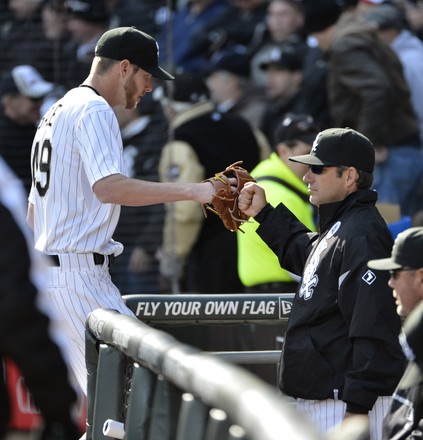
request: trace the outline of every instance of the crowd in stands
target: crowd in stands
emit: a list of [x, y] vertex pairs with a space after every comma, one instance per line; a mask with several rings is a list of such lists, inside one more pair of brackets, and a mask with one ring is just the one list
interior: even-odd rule
[[[376, 149], [377, 161], [374, 184], [381, 202], [399, 205], [401, 216], [408, 216], [418, 224], [423, 206], [423, 5], [415, 0], [187, 0], [143, 0], [0, 0], [0, 154], [30, 190], [30, 150], [37, 123], [50, 104], [77, 85], [88, 75], [97, 39], [107, 29], [122, 26], [134, 26], [157, 38], [160, 50], [160, 64], [179, 77], [190, 78], [179, 100], [176, 89], [156, 82], [154, 94], [143, 98], [136, 111], [116, 110], [122, 133], [128, 173], [141, 179], [183, 181], [189, 176], [200, 180], [237, 160], [244, 160], [244, 166], [251, 171], [261, 162], [277, 152], [279, 126], [288, 114], [311, 118], [317, 130], [338, 126], [354, 128], [369, 137]], [[172, 290], [205, 291], [212, 286], [210, 271], [199, 272], [200, 250], [207, 240], [204, 231], [213, 230], [226, 235], [211, 213], [207, 218], [197, 211], [189, 218], [179, 215], [180, 208], [124, 208], [116, 238], [126, 245], [119, 264], [110, 271], [123, 293], [155, 293]], [[187, 230], [191, 240], [182, 251], [174, 234], [178, 228]], [[238, 248], [225, 255], [233, 258], [231, 270], [236, 272]], [[243, 291], [245, 287], [234, 273], [236, 283], [229, 289]], [[216, 127], [212, 138], [205, 135], [207, 126]], [[197, 79], [203, 83], [205, 93], [197, 93]], [[249, 142], [257, 151], [247, 154], [246, 138]], [[230, 129], [246, 126], [233, 138]], [[228, 247], [236, 245], [236, 240], [227, 239]], [[168, 250], [169, 239], [177, 249]], [[217, 252], [221, 241], [213, 240]], [[212, 292], [223, 291], [218, 285]], [[164, 227], [169, 223], [177, 229]]]

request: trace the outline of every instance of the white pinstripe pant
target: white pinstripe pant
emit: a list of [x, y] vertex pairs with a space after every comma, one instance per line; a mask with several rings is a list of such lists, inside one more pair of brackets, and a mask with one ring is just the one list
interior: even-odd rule
[[48, 281], [46, 294], [51, 304], [57, 311], [59, 325], [67, 336], [68, 357], [74, 374], [85, 396], [87, 392], [87, 374], [85, 360], [85, 324], [88, 314], [95, 309], [102, 308], [113, 309], [130, 316], [135, 316], [126, 306], [117, 287], [112, 282], [106, 262], [103, 266], [94, 264], [91, 254], [72, 255], [61, 258], [61, 266], [48, 268]]
[[[331, 430], [343, 421], [346, 409], [346, 405], [343, 401], [330, 399], [322, 400], [312, 400], [296, 399], [296, 403], [298, 410], [316, 426], [323, 434]], [[388, 409], [391, 400], [391, 396], [380, 396], [377, 400], [368, 415], [370, 424], [370, 436], [371, 440], [382, 440], [382, 425], [383, 419]]]

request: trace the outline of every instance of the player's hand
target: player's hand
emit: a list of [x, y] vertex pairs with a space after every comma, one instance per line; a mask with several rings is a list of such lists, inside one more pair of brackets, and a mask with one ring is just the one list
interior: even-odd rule
[[238, 206], [241, 211], [245, 214], [251, 217], [254, 217], [266, 206], [267, 202], [264, 189], [256, 183], [252, 182], [247, 182], [244, 187], [241, 191], [238, 201]]
[[[199, 184], [197, 184], [199, 189], [198, 190], [195, 195], [196, 196], [196, 200], [204, 204], [211, 203], [213, 199], [213, 197], [215, 193], [215, 189], [212, 183], [208, 181], [206, 181]], [[234, 192], [236, 192], [237, 182], [236, 178], [230, 178], [229, 180], [231, 184], [232, 190]]]

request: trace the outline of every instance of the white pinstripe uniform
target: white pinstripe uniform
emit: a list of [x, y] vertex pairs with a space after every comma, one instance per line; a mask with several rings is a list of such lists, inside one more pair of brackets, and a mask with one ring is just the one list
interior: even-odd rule
[[[321, 400], [314, 400], [296, 399], [296, 405], [299, 411], [305, 415], [323, 434], [330, 431], [342, 422], [344, 418], [346, 409], [346, 405], [343, 401], [331, 399]], [[388, 410], [391, 399], [391, 396], [379, 396], [370, 412], [368, 414], [369, 418], [370, 440], [382, 440], [382, 422], [384, 417]]]
[[35, 247], [44, 253], [58, 256], [61, 265], [49, 268], [49, 283], [47, 291], [51, 301], [57, 308], [66, 326], [70, 346], [72, 368], [82, 388], [86, 394], [85, 341], [85, 320], [91, 311], [98, 308], [113, 308], [125, 314], [133, 315], [124, 304], [117, 288], [112, 282], [109, 274], [107, 256], [103, 265], [95, 265], [93, 253], [118, 256], [124, 247], [112, 239], [120, 213], [120, 206], [100, 203], [92, 190], [94, 183], [102, 178], [118, 173], [123, 175], [122, 144], [118, 123], [112, 109], [105, 100], [89, 87], [80, 87], [71, 90], [60, 100], [50, 108], [40, 123], [33, 142], [31, 158], [33, 181], [29, 200], [34, 206], [34, 225]]

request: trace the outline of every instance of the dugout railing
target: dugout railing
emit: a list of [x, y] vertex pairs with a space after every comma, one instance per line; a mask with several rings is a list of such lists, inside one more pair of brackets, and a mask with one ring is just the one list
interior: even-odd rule
[[242, 368], [219, 358], [179, 342], [169, 334], [145, 324], [138, 319], [122, 315], [112, 310], [98, 309], [90, 314], [87, 323], [86, 353], [88, 373], [87, 438], [95, 440], [113, 438], [160, 440], [273, 440], [280, 439], [303, 440], [314, 440], [319, 438], [317, 432], [301, 418], [292, 405], [272, 387]]
[[[153, 322], [162, 325], [213, 323], [226, 324], [287, 320], [293, 295], [137, 295], [124, 298], [138, 318], [127, 317], [112, 310], [99, 309], [90, 314], [87, 321], [86, 342], [86, 354], [88, 373], [87, 436], [89, 440], [105, 440], [111, 437], [138, 440], [262, 440], [290, 439], [295, 440], [317, 440], [320, 435], [295, 410], [291, 403], [274, 388], [244, 369], [219, 357], [182, 343], [166, 332], [152, 327]], [[220, 301], [232, 303], [223, 307]], [[191, 307], [191, 314], [186, 311]]]

